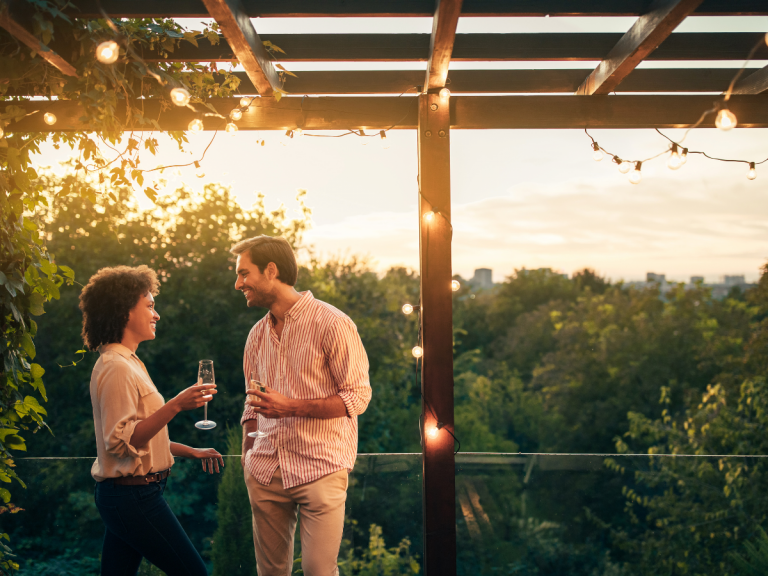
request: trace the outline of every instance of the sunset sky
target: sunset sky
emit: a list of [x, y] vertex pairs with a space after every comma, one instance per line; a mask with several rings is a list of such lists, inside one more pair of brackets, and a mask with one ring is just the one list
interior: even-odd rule
[[[702, 274], [710, 282], [725, 274], [744, 274], [752, 281], [768, 257], [768, 163], [758, 168], [758, 179], [747, 181], [745, 165], [716, 162], [692, 155], [686, 165], [676, 172], [667, 169], [665, 157], [643, 165], [643, 182], [634, 186], [607, 159], [595, 163], [586, 134], [575, 130], [456, 130], [452, 131], [453, 271], [469, 278], [476, 267], [492, 268], [497, 282], [517, 268], [549, 267], [569, 274], [587, 265], [613, 279], [643, 279], [647, 270], [665, 274], [675, 281]], [[232, 137], [219, 132], [204, 161], [205, 179], [196, 179], [193, 168], [182, 170], [180, 175], [164, 174], [173, 188], [183, 182], [195, 188], [213, 180], [231, 186], [241, 204], [250, 206], [258, 192], [265, 193], [268, 209], [283, 203], [292, 211], [297, 189], [307, 189], [307, 203], [313, 208], [313, 228], [306, 238], [320, 255], [366, 255], [380, 271], [392, 265], [418, 266], [416, 132], [392, 129], [388, 136], [389, 149], [382, 149], [377, 139], [304, 137], [285, 148], [279, 141], [279, 132], [242, 131]], [[257, 19], [254, 24], [261, 33], [356, 32], [430, 32], [432, 20], [423, 18]], [[634, 19], [629, 18], [564, 18], [465, 18], [459, 22], [459, 32], [627, 31]], [[768, 129], [737, 129], [727, 133], [704, 129], [694, 131], [685, 139], [688, 147], [721, 157], [760, 161], [768, 158]], [[649, 157], [667, 148], [664, 139], [652, 130], [604, 130], [592, 132], [601, 145], [623, 157]], [[677, 31], [768, 31], [768, 18], [761, 17], [689, 18]], [[424, 69], [425, 63], [285, 63], [291, 71], [327, 69]], [[213, 133], [195, 135], [186, 157], [174, 150], [174, 143], [162, 140], [158, 160], [147, 157], [143, 162], [168, 164], [198, 158]], [[585, 75], [598, 63], [524, 62], [478, 63], [454, 63], [451, 68], [585, 68]], [[658, 67], [739, 67], [743, 62], [691, 62], [687, 63], [650, 63]], [[67, 154], [45, 147], [37, 164], [55, 167]], [[671, 138], [680, 138], [682, 130], [665, 130]], [[768, 62], [754, 61], [750, 68], [764, 67]], [[195, 20], [183, 23], [191, 28], [198, 27]], [[266, 147], [255, 146], [264, 137]]]

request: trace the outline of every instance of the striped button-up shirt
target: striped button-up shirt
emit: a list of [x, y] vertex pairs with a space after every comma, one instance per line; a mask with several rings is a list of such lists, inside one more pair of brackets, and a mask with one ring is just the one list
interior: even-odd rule
[[245, 465], [250, 474], [263, 485], [268, 485], [276, 469], [280, 466], [284, 487], [289, 488], [310, 482], [342, 469], [352, 470], [356, 458], [358, 434], [357, 416], [365, 411], [371, 397], [368, 359], [355, 325], [350, 318], [333, 306], [315, 299], [307, 290], [286, 313], [284, 326], [280, 339], [274, 328], [273, 315], [269, 313], [253, 327], [247, 340], [244, 353], [244, 369], [246, 389], [250, 388], [249, 379], [252, 370], [258, 371], [260, 381], [288, 398], [303, 400], [321, 399], [339, 395], [347, 408], [347, 415], [339, 418], [325, 419], [294, 417], [271, 419], [261, 416], [247, 403], [240, 423], [257, 418], [259, 429], [269, 437], [256, 438], [252, 449], [247, 452]]

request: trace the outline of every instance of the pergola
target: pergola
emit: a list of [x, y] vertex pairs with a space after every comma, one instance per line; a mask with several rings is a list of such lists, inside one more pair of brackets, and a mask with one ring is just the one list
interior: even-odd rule
[[[168, 55], [143, 53], [145, 61], [238, 61], [242, 66], [240, 94], [270, 96], [278, 89], [289, 92], [288, 98], [255, 98], [237, 125], [244, 130], [366, 130], [409, 129], [418, 131], [420, 261], [421, 295], [423, 426], [439, 433], [423, 436], [424, 565], [428, 575], [456, 574], [455, 470], [453, 437], [438, 428], [453, 430], [453, 399], [451, 258], [450, 133], [452, 129], [637, 128], [683, 127], [693, 125], [731, 81], [736, 68], [636, 68], [643, 60], [670, 61], [743, 60], [762, 39], [764, 33], [673, 33], [687, 15], [768, 15], [766, 0], [410, 0], [285, 0], [270, 3], [252, 0], [80, 0], [68, 14], [80, 18], [102, 18], [101, 8], [111, 17], [215, 18], [224, 34], [218, 46], [201, 39], [197, 48], [189, 44]], [[321, 34], [259, 35], [250, 17], [433, 17], [432, 34]], [[638, 16], [627, 33], [595, 33], [455, 34], [460, 16]], [[426, 71], [307, 71], [282, 83], [262, 43], [268, 40], [283, 48], [289, 61], [426, 61]], [[728, 104], [742, 127], [768, 127], [768, 67], [742, 75]], [[31, 32], [27, 2], [0, 0], [0, 26], [65, 74], [76, 75], [74, 67], [55, 51], [41, 45]], [[28, 104], [29, 110], [51, 111], [59, 118], [55, 128], [45, 124], [40, 113], [17, 122], [16, 131], [86, 130], [76, 102], [39, 100]], [[449, 70], [450, 61], [601, 61], [591, 73], [572, 69], [518, 70]], [[157, 118], [163, 130], [185, 130], [196, 114], [182, 107], [161, 112], [160, 101], [143, 100], [146, 113]], [[239, 99], [214, 99], [212, 103], [223, 115], [239, 106]], [[768, 46], [764, 42], [754, 53], [754, 59], [768, 59]], [[699, 125], [714, 126], [714, 113]]]

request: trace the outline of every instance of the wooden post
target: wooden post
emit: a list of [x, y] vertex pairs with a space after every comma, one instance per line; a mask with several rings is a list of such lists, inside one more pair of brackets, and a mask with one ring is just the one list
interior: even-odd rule
[[[450, 433], [454, 429], [453, 396], [451, 254], [450, 150], [449, 130], [450, 126], [449, 97], [441, 98], [436, 92], [419, 95], [418, 145], [419, 165], [419, 203], [421, 312], [423, 357], [422, 362], [422, 415], [424, 562], [426, 576], [454, 576], [456, 572], [456, 539], [454, 441]], [[437, 430], [439, 422], [445, 428]]]

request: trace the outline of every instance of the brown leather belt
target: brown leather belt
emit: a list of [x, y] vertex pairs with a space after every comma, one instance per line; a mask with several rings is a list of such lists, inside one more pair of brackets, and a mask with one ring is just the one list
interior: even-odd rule
[[146, 485], [151, 483], [158, 482], [166, 478], [170, 475], [171, 471], [172, 470], [168, 469], [160, 472], [141, 476], [131, 476], [112, 478], [114, 485]]

